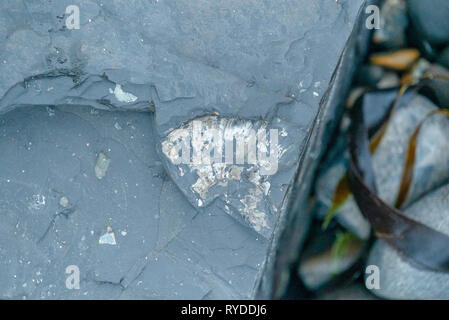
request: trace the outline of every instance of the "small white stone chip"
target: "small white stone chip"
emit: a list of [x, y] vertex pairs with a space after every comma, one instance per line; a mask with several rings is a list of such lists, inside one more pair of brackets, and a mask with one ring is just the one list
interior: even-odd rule
[[131, 93], [123, 91], [121, 86], [120, 84], [116, 84], [115, 88], [113, 91], [110, 87], [109, 91], [111, 94], [115, 94], [114, 95], [118, 101], [128, 103], [136, 102], [135, 101], [139, 98]]
[[68, 207], [69, 203], [69, 201], [67, 197], [63, 196], [64, 197], [61, 197], [59, 202], [60, 206], [65, 208]]
[[118, 122], [115, 122], [114, 126], [116, 130], [122, 130], [122, 128]]
[[104, 178], [109, 167], [111, 160], [102, 152], [101, 151], [98, 155], [96, 164], [95, 169], [95, 174], [97, 178], [101, 180], [103, 178]]
[[105, 244], [112, 245], [116, 245], [115, 235], [113, 231], [112, 233], [112, 228], [108, 226], [107, 228], [107, 232], [100, 237], [99, 240], [99, 244]]

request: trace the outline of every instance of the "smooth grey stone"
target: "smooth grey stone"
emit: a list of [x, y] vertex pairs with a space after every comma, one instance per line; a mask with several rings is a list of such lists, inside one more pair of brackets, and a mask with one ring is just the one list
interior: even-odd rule
[[[441, 272], [434, 272], [417, 268], [410, 263], [405, 257], [401, 256], [393, 249], [382, 241], [378, 240], [371, 250], [367, 265], [378, 265], [380, 273], [380, 289], [376, 290], [371, 290], [371, 292], [383, 298], [396, 299], [449, 299], [449, 274]], [[447, 219], [449, 212], [449, 207], [447, 202], [449, 197], [449, 184], [442, 187], [426, 195], [403, 212], [407, 216], [426, 225], [446, 234], [449, 234], [449, 220]]]
[[382, 3], [380, 14], [381, 21], [380, 22], [380, 28], [374, 31], [373, 42], [387, 49], [396, 49], [406, 45], [406, 30], [409, 23], [407, 13], [406, 0], [387, 0]]
[[437, 103], [439, 107], [445, 109], [449, 108], [449, 94], [447, 77], [449, 77], [449, 70], [437, 64], [432, 64], [425, 72], [431, 75], [435, 75], [435, 77], [430, 77], [422, 79], [422, 83], [429, 92], [432, 97]]
[[433, 44], [445, 44], [449, 43], [449, 19], [447, 18], [449, 15], [449, 2], [445, 0], [430, 0], [426, 1], [416, 0], [407, 0], [408, 11], [411, 19], [411, 23], [414, 27], [414, 32], [416, 32]]
[[373, 65], [364, 65], [358, 70], [356, 78], [357, 84], [358, 85], [362, 86], [375, 87], [383, 77], [385, 73], [384, 69], [382, 67]]
[[382, 89], [395, 88], [400, 87], [400, 79], [396, 72], [390, 72], [386, 71], [382, 79], [378, 82], [377, 87], [377, 88]]

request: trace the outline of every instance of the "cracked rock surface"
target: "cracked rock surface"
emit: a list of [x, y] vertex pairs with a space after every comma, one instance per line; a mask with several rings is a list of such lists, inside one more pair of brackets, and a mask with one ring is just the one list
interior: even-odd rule
[[[306, 215], [305, 211], [288, 211], [296, 175], [305, 170], [304, 163], [315, 162], [317, 155], [303, 156], [321, 149], [319, 142], [311, 143], [311, 136], [325, 133], [324, 122], [331, 122], [336, 108], [328, 106], [328, 91], [333, 88], [334, 70], [341, 65], [340, 57], [346, 51], [358, 16], [366, 1], [225, 1], [73, 1], [22, 0], [0, 2], [0, 241], [0, 298], [181, 298], [186, 299], [271, 297], [273, 293], [273, 277], [278, 243], [290, 215]], [[195, 129], [195, 121], [200, 121], [200, 140], [188, 142], [192, 150], [223, 146], [229, 136], [246, 142], [257, 137], [255, 159], [241, 162], [236, 158], [227, 164], [214, 158], [209, 164], [179, 163], [176, 146], [179, 136]], [[67, 30], [65, 9], [70, 5], [79, 5], [81, 29]], [[66, 287], [66, 267], [77, 265], [80, 271], [80, 289], [71, 290]], [[299, 182], [309, 184], [311, 174]]]

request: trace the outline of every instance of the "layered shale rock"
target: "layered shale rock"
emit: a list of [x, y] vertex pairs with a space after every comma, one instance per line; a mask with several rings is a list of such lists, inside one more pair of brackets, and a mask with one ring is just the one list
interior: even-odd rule
[[[365, 52], [368, 30], [363, 28], [365, 1], [225, 1], [85, 1], [63, 0], [55, 1], [1, 1], [0, 9], [0, 143], [4, 151], [0, 159], [0, 264], [0, 298], [246, 298], [279, 296], [284, 288], [291, 262], [295, 259], [309, 221], [306, 202], [313, 174], [328, 140], [328, 135], [341, 111], [341, 99], [346, 92], [359, 54]], [[195, 120], [201, 120], [201, 142], [189, 146], [202, 150], [221, 141], [207, 138], [208, 131], [249, 140], [256, 134], [256, 147], [261, 153], [251, 160], [201, 163], [176, 163], [176, 134], [192, 128]], [[70, 290], [66, 285], [67, 267], [74, 265], [80, 270], [80, 290]], [[78, 6], [80, 13], [79, 30], [66, 23], [73, 13], [66, 8], [71, 5]], [[272, 133], [275, 128], [278, 142], [271, 144]]]

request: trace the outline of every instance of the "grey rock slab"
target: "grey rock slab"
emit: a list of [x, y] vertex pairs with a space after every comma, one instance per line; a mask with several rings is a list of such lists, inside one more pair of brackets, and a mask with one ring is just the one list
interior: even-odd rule
[[[153, 114], [149, 113], [99, 111], [88, 107], [63, 106], [51, 108], [33, 106], [19, 108], [0, 118], [0, 142], [2, 149], [0, 181], [1, 186], [0, 211], [2, 218], [0, 241], [0, 254], [1, 258], [0, 293], [3, 298], [120, 298], [201, 298], [209, 293], [219, 297], [249, 298], [254, 294], [256, 281], [264, 263], [267, 241], [251, 233], [243, 226], [224, 212], [199, 212], [192, 207], [173, 182], [167, 178], [155, 149], [155, 141], [151, 126]], [[78, 265], [81, 275], [80, 290], [68, 290], [65, 285], [66, 275], [65, 270], [68, 265]], [[99, 180], [95, 168], [100, 154], [108, 155], [109, 168]], [[140, 289], [145, 283], [150, 289]]]
[[[29, 219], [34, 224], [29, 236], [51, 248], [57, 248], [54, 232], [48, 226], [58, 223], [64, 235], [95, 232], [84, 259], [89, 275], [85, 280], [93, 289], [97, 285], [116, 288], [107, 297], [115, 298], [122, 294], [143, 297], [172, 297], [172, 291], [150, 286], [157, 275], [178, 270], [183, 275], [167, 279], [171, 285], [182, 278], [191, 278], [177, 297], [271, 297], [277, 281], [272, 277], [275, 272], [288, 270], [288, 262], [277, 269], [278, 241], [286, 228], [297, 224], [285, 224], [296, 174], [300, 168], [301, 183], [310, 184], [318, 156], [330, 123], [337, 113], [339, 100], [349, 84], [356, 52], [362, 52], [368, 31], [354, 26], [366, 1], [257, 1], [229, 1], [225, 3], [205, 1], [134, 1], [118, 0], [105, 2], [63, 0], [55, 2], [42, 1], [1, 1], [0, 8], [0, 110], [1, 118], [11, 116], [10, 112], [35, 105], [44, 106], [38, 118], [59, 113], [59, 107], [72, 108], [61, 117], [71, 117], [81, 105], [109, 111], [154, 111], [154, 115], [140, 117], [149, 120], [145, 136], [127, 124], [126, 115], [117, 116], [103, 127], [101, 117], [91, 124], [90, 113], [77, 111], [75, 121], [67, 121], [67, 134], [49, 133], [47, 149], [39, 150], [49, 156], [45, 160], [37, 152], [34, 159], [22, 156], [31, 168], [36, 168], [32, 161], [41, 161], [42, 170], [29, 181], [28, 197], [19, 210], [42, 210], [44, 214]], [[196, 173], [179, 176], [179, 168], [172, 164], [162, 151], [162, 143], [170, 133], [195, 119], [207, 116], [216, 116], [222, 119], [239, 119], [245, 123], [266, 124], [267, 128], [281, 127], [289, 133], [282, 142], [287, 151], [279, 162], [277, 174], [259, 180], [271, 183], [269, 193], [260, 195], [257, 186], [256, 204], [247, 189], [255, 187], [247, 175], [238, 183], [230, 182], [227, 188], [229, 205], [220, 189], [214, 189], [199, 207], [197, 197], [190, 189]], [[229, 234], [235, 234], [237, 242], [245, 233], [248, 241], [241, 254], [250, 256], [232, 273], [215, 266], [211, 258], [214, 250], [201, 243], [204, 254], [194, 266], [186, 265], [180, 254], [197, 248], [180, 248], [171, 224], [181, 227], [203, 221], [199, 216], [210, 215], [227, 221]], [[157, 220], [154, 215], [143, 213], [163, 206], [157, 201], [164, 182], [180, 189], [174, 202], [165, 206], [186, 209], [189, 223], [166, 216], [164, 241], [169, 241], [174, 253], [166, 252], [168, 243], [158, 245]], [[79, 5], [81, 21], [79, 29], [67, 29], [65, 8], [70, 5]], [[82, 224], [73, 227], [69, 221], [81, 204], [80, 212], [88, 224], [91, 210], [100, 212], [90, 231]], [[264, 213], [267, 219], [260, 229], [241, 214], [245, 207]], [[75, 154], [84, 156], [81, 160], [53, 147], [72, 142], [67, 135], [77, 139]], [[18, 162], [12, 153], [6, 160], [11, 167], [2, 173], [17, 181]], [[67, 262], [54, 250], [45, 254], [60, 263], [51, 263], [55, 269]], [[301, 229], [305, 231], [309, 216], [304, 209], [294, 215], [301, 215]], [[108, 290], [90, 289], [87, 297], [99, 297]], [[124, 229], [125, 222], [134, 225], [137, 231], [132, 235]], [[299, 232], [290, 240], [297, 245], [306, 233]], [[147, 262], [159, 254], [162, 262], [155, 262], [147, 269]], [[115, 250], [123, 250], [124, 256], [115, 264]], [[63, 287], [57, 294], [81, 297], [81, 293], [67, 293]], [[129, 188], [126, 193], [118, 188], [126, 178]], [[64, 188], [67, 175], [77, 180]], [[47, 189], [53, 185], [58, 192], [49, 196]], [[308, 145], [316, 137], [322, 137], [320, 144]], [[75, 240], [66, 240], [66, 246], [76, 247]], [[140, 288], [138, 276], [146, 279], [147, 283]], [[139, 250], [127, 248], [123, 241], [129, 245], [140, 245]], [[74, 249], [62, 257], [78, 256]], [[97, 125], [107, 139], [99, 138]], [[209, 276], [200, 273], [203, 268], [210, 270]], [[29, 129], [41, 127], [36, 120]], [[227, 268], [232, 269], [233, 259], [229, 258]], [[154, 176], [145, 175], [146, 170], [155, 171]], [[210, 235], [201, 239], [212, 244]], [[19, 132], [16, 138], [28, 142]], [[136, 215], [135, 220], [128, 217], [129, 211]], [[89, 197], [90, 192], [99, 193], [98, 197]], [[301, 200], [309, 193], [303, 189]], [[11, 188], [9, 197], [18, 192]], [[34, 290], [28, 297], [38, 297]], [[313, 163], [303, 168], [303, 163]]]
[[[163, 171], [151, 143], [151, 129], [148, 125], [150, 114], [143, 118], [138, 114], [101, 114], [87, 107], [69, 108], [24, 107], [2, 116], [2, 136], [1, 143], [5, 154], [1, 159], [2, 164], [1, 179], [2, 188], [1, 203], [1, 214], [10, 216], [11, 227], [14, 233], [1, 233], [4, 241], [14, 242], [18, 239], [26, 239], [29, 246], [25, 243], [14, 253], [2, 253], [3, 269], [9, 273], [22, 272], [22, 268], [13, 263], [31, 261], [39, 258], [43, 261], [38, 270], [42, 278], [34, 290], [22, 292], [5, 285], [0, 286], [4, 297], [24, 295], [29, 298], [59, 298], [68, 297], [89, 298], [112, 297], [113, 290], [108, 294], [96, 289], [103, 283], [112, 284], [119, 288], [121, 279], [137, 258], [153, 246], [157, 238], [157, 218], [147, 213], [148, 201], [156, 202], [160, 191]], [[65, 268], [70, 265], [77, 265], [81, 272], [82, 290], [68, 290], [65, 286]], [[107, 153], [111, 161], [109, 169], [100, 181], [95, 175], [95, 165], [97, 156], [100, 152]], [[119, 116], [127, 116], [117, 121], [129, 121], [138, 131], [129, 127], [119, 132], [112, 126]], [[101, 241], [106, 233], [113, 233], [115, 241]], [[61, 197], [67, 197], [68, 207], [61, 207]], [[33, 273], [29, 273], [27, 281], [34, 281]], [[2, 283], [7, 280], [6, 274], [2, 273]]]
[[[163, 132], [183, 121], [215, 111], [228, 115], [253, 118], [269, 117], [278, 106], [288, 103], [306, 118], [313, 119], [314, 108], [308, 105], [316, 105], [318, 98], [314, 92], [322, 96], [352, 28], [352, 23], [362, 1], [337, 3], [300, 1], [285, 1], [274, 3], [233, 1], [223, 5], [215, 2], [193, 1], [170, 2], [156, 1], [137, 1], [131, 7], [126, 0], [107, 4], [90, 1], [63, 1], [50, 5], [44, 2], [31, 5], [26, 2], [2, 2], [2, 12], [10, 17], [4, 21], [6, 31], [1, 56], [2, 75], [0, 97], [17, 83], [31, 76], [51, 72], [59, 74], [66, 72], [88, 75], [105, 75], [112, 81], [121, 85], [144, 85], [148, 93], [154, 87], [152, 99], [156, 101], [158, 129]], [[83, 18], [79, 31], [66, 29], [65, 7], [78, 4]], [[140, 100], [145, 99], [132, 90], [130, 92]], [[26, 23], [30, 24], [29, 28], [15, 28]], [[110, 99], [97, 91], [98, 98]], [[298, 98], [307, 105], [295, 103]], [[318, 81], [322, 86], [313, 87]]]

